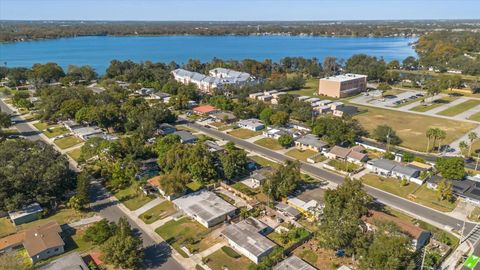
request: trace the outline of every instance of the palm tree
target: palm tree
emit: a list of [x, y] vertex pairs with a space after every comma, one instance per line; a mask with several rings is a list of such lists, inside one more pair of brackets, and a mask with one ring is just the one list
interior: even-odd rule
[[474, 141], [476, 141], [478, 138], [478, 136], [476, 132], [470, 132], [468, 135], [468, 139], [470, 140], [470, 144], [468, 154], [469, 157], [471, 154], [471, 152]]
[[435, 130], [432, 128], [428, 128], [426, 132], [426, 136], [428, 140], [426, 151], [427, 152], [429, 152], [430, 146], [430, 141], [433, 136], [434, 138]]
[[464, 153], [467, 148], [469, 147], [467, 143], [465, 141], [461, 141], [459, 144], [459, 147], [462, 153]]
[[442, 151], [441, 150], [441, 144], [442, 140], [444, 140], [445, 139], [447, 134], [446, 131], [442, 130], [437, 128], [436, 131], [436, 139], [438, 139], [438, 152]]

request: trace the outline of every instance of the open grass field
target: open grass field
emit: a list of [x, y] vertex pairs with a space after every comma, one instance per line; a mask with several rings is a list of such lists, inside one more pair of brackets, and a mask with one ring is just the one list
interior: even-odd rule
[[438, 113], [437, 112], [438, 115], [449, 116], [454, 116], [471, 109], [479, 105], [480, 105], [480, 100], [469, 100], [449, 108], [445, 110]]
[[69, 136], [64, 138], [56, 140], [54, 142], [59, 148], [63, 149], [67, 149], [83, 142], [84, 141], [74, 136]]
[[238, 270], [247, 270], [249, 265], [251, 263], [249, 259], [243, 256], [239, 258], [234, 258], [225, 253], [222, 249], [217, 250], [217, 251], [206, 257], [207, 265], [213, 270], [233, 269]]
[[254, 142], [254, 143], [258, 145], [262, 146], [271, 150], [280, 150], [284, 148], [279, 144], [277, 140], [270, 138], [263, 138], [261, 139]]
[[420, 112], [426, 112], [444, 105], [449, 103], [457, 99], [459, 97], [454, 97], [446, 96], [448, 97], [443, 97], [432, 102], [431, 103], [427, 102], [423, 104], [417, 106], [410, 109], [411, 111]]
[[311, 240], [294, 250], [293, 254], [301, 258], [310, 264], [316, 267], [316, 269], [323, 270], [328, 270], [337, 269], [339, 266], [344, 265], [352, 267], [352, 269], [357, 269], [352, 263], [352, 258], [347, 256], [341, 257], [335, 255], [335, 250], [331, 250], [319, 248], [319, 244], [316, 240]]
[[228, 132], [228, 134], [241, 139], [247, 139], [256, 136], [260, 135], [263, 133], [260, 131], [253, 131], [246, 129], [238, 128], [240, 129], [231, 130], [233, 131]]
[[471, 120], [480, 122], [480, 112], [478, 113], [476, 113], [470, 116], [468, 119]]
[[119, 191], [115, 193], [115, 197], [121, 202], [130, 210], [135, 210], [141, 207], [152, 200], [154, 199], [151, 197], [147, 196], [139, 190], [138, 193], [133, 187], [129, 187], [127, 188]]
[[419, 151], [425, 151], [428, 141], [425, 135], [427, 128], [439, 128], [445, 130], [447, 134], [447, 136], [443, 143], [448, 144], [457, 139], [475, 127], [475, 124], [445, 119], [428, 116], [396, 111], [377, 108], [358, 106], [369, 111], [356, 115], [355, 117], [366, 130], [371, 133], [378, 125], [386, 125], [391, 126], [402, 140], [401, 146]]
[[438, 195], [434, 190], [429, 189], [426, 185], [422, 185], [414, 194], [414, 198], [412, 198], [412, 200], [428, 207], [444, 212], [450, 212], [454, 210], [458, 203], [454, 202], [450, 202], [445, 200], [439, 200]]
[[34, 124], [33, 124], [38, 130], [42, 131], [48, 128], [56, 128], [61, 126], [57, 124], [51, 124], [51, 125], [47, 123], [43, 122], [39, 122]]
[[144, 213], [139, 216], [139, 218], [147, 224], [150, 224], [158, 220], [162, 219], [175, 213], [176, 211], [174, 207], [172, 202], [168, 201], [165, 201]]
[[56, 212], [44, 218], [17, 226], [18, 230], [26, 229], [31, 228], [35, 226], [43, 224], [50, 221], [55, 221], [60, 225], [74, 222], [84, 218], [93, 216], [95, 214], [92, 212], [82, 212], [78, 211], [68, 208], [62, 208]]
[[1, 238], [14, 233], [16, 232], [16, 228], [15, 227], [10, 220], [6, 217], [2, 218], [0, 218], [0, 238]]
[[314, 155], [318, 154], [318, 153], [312, 150], [307, 149], [305, 150], [300, 150], [295, 148], [295, 149], [290, 150], [285, 154], [287, 155], [298, 160], [304, 161], [306, 162], [308, 158]]
[[201, 225], [201, 224], [186, 217], [176, 221], [172, 220], [166, 223], [162, 226], [156, 229], [155, 232], [158, 234], [168, 243], [183, 256], [187, 255], [181, 249], [182, 245], [187, 245], [186, 241], [193, 238], [192, 244], [190, 244], [193, 249], [198, 249], [199, 243], [206, 237], [209, 232], [209, 230]]
[[69, 156], [73, 159], [78, 162], [80, 158], [81, 154], [81, 147], [77, 148], [76, 148], [68, 152], [67, 153], [68, 157]]

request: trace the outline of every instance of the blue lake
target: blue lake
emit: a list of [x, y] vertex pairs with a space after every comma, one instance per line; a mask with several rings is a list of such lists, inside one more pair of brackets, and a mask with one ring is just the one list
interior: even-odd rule
[[270, 59], [276, 61], [287, 56], [301, 56], [307, 58], [315, 57], [321, 60], [326, 56], [334, 56], [340, 59], [347, 59], [354, 54], [362, 53], [382, 57], [388, 61], [395, 59], [402, 60], [407, 57], [416, 55], [410, 44], [417, 39], [396, 37], [387, 38], [349, 37], [311, 37], [289, 36], [161, 36], [121, 37], [104, 36], [100, 37], [82, 37], [0, 44], [0, 63], [9, 67], [29, 67], [36, 63], [56, 62], [65, 68], [70, 64], [81, 65], [89, 65], [95, 68], [100, 74], [104, 73], [110, 61], [114, 59], [123, 60], [163, 62], [175, 61], [179, 63], [184, 63], [190, 59], [199, 59], [203, 61], [208, 61], [215, 57], [223, 59], [232, 59], [241, 60], [247, 58], [259, 60]]

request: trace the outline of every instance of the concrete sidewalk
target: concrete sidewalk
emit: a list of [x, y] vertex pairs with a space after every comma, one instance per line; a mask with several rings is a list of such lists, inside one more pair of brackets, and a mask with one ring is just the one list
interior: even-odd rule
[[138, 209], [133, 211], [131, 213], [137, 217], [149, 210], [153, 208], [161, 203], [165, 201], [165, 199], [158, 197], [144, 205]]

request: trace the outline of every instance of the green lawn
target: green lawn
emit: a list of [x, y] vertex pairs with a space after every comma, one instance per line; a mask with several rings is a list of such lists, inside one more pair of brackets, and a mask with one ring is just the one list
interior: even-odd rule
[[451, 202], [444, 200], [439, 200], [437, 192], [426, 187], [426, 185], [422, 185], [414, 194], [414, 196], [413, 201], [417, 202], [428, 207], [444, 212], [450, 212], [454, 210], [457, 204], [456, 202]]
[[278, 168], [281, 164], [278, 163], [262, 157], [258, 156], [250, 156], [249, 158], [254, 161], [258, 164], [262, 166], [262, 167], [266, 167], [269, 166], [273, 168]]
[[55, 127], [54, 127], [43, 130], [42, 133], [48, 137], [49, 138], [51, 138], [68, 133], [69, 132], [66, 128], [59, 126]]
[[121, 202], [130, 210], [135, 210], [141, 207], [147, 203], [153, 200], [153, 199], [154, 198], [147, 196], [139, 190], [137, 192], [133, 187], [129, 187], [127, 188], [119, 191], [115, 193], [115, 197]]
[[271, 150], [280, 150], [284, 148], [279, 144], [277, 140], [270, 138], [263, 138], [261, 139], [254, 142], [254, 143], [258, 145], [262, 146]]
[[410, 109], [411, 111], [422, 112], [426, 112], [438, 107], [442, 106], [451, 102], [457, 99], [459, 97], [453, 97], [447, 96], [449, 97], [443, 97], [432, 102], [431, 103], [427, 102], [423, 104], [417, 106]]
[[260, 131], [253, 131], [246, 129], [238, 128], [240, 129], [231, 130], [233, 131], [228, 132], [228, 134], [241, 139], [247, 139], [256, 136], [260, 135], [263, 133]]
[[299, 232], [296, 235], [297, 237], [291, 239], [287, 239], [287, 241], [283, 241], [281, 234], [277, 232], [273, 232], [267, 235], [267, 237], [278, 245], [286, 249], [290, 248], [290, 247], [308, 237], [310, 233], [305, 229], [299, 229], [295, 229]]
[[62, 208], [56, 212], [42, 219], [27, 223], [17, 226], [19, 230], [26, 229], [52, 221], [56, 221], [59, 225], [66, 224], [80, 220], [80, 219], [93, 216], [94, 212], [86, 212], [88, 213], [78, 211], [68, 208]]
[[470, 116], [468, 119], [471, 120], [475, 121], [480, 122], [480, 112], [476, 113]]
[[439, 128], [445, 130], [447, 134], [447, 138], [441, 143], [448, 144], [460, 137], [475, 127], [474, 124], [459, 121], [451, 120], [428, 116], [403, 112], [370, 107], [358, 106], [361, 109], [366, 109], [369, 111], [354, 116], [365, 129], [372, 134], [373, 130], [379, 125], [386, 125], [391, 126], [402, 140], [401, 146], [419, 151], [425, 151], [427, 144], [427, 139], [425, 135], [428, 128]]
[[437, 112], [438, 115], [449, 116], [454, 116], [471, 109], [479, 105], [480, 105], [480, 100], [469, 100], [462, 103], [456, 105], [438, 113]]
[[0, 238], [12, 234], [16, 232], [16, 228], [15, 227], [10, 220], [6, 217], [2, 218], [0, 218]]
[[309, 249], [305, 249], [298, 254], [300, 258], [301, 258], [307, 262], [312, 265], [316, 265], [318, 257], [318, 256], [314, 251]]
[[330, 160], [327, 164], [334, 167], [337, 170], [347, 172], [353, 172], [359, 169], [359, 165], [349, 162], [342, 161], [336, 160]]
[[411, 99], [410, 99], [406, 102], [396, 105], [392, 106], [392, 107], [397, 108], [399, 108], [413, 103], [421, 100], [422, 99], [424, 98], [422, 97], [417, 97], [419, 98]]
[[413, 201], [428, 207], [444, 212], [451, 212], [456, 206], [456, 202], [440, 201], [438, 198], [438, 194], [433, 190], [427, 188], [426, 185], [419, 186], [413, 183], [410, 183], [406, 186], [402, 186], [399, 180], [391, 178], [382, 178], [376, 175], [368, 174], [362, 178], [364, 184], [375, 187], [382, 190]]
[[80, 139], [75, 136], [69, 136], [64, 138], [56, 140], [54, 142], [59, 148], [63, 149], [67, 149], [83, 142], [84, 141]]
[[372, 174], [368, 174], [364, 176], [363, 175], [362, 180], [364, 184], [371, 186], [396, 195], [402, 197], [407, 198], [409, 194], [410, 194], [419, 186], [411, 182], [407, 187], [401, 185], [399, 180], [391, 178], [383, 178], [377, 175]]
[[181, 250], [181, 246], [187, 246], [191, 251], [198, 250], [201, 240], [206, 237], [209, 232], [209, 230], [197, 222], [186, 217], [176, 221], [172, 220], [166, 223], [162, 226], [156, 229], [155, 232], [158, 234], [176, 250], [186, 258], [186, 254]]
[[304, 161], [306, 162], [308, 158], [314, 155], [318, 154], [318, 153], [312, 150], [307, 149], [305, 150], [300, 150], [295, 148], [295, 149], [290, 150], [285, 154], [287, 155], [298, 160]]
[[68, 157], [69, 156], [73, 159], [78, 162], [80, 158], [81, 154], [81, 147], [77, 148], [76, 148], [68, 152], [67, 153]]
[[165, 201], [144, 213], [139, 216], [139, 218], [147, 224], [150, 224], [158, 220], [162, 219], [175, 213], [176, 211], [172, 202], [168, 201]]
[[249, 196], [253, 196], [257, 194], [258, 192], [255, 191], [255, 190], [240, 182], [237, 182], [230, 186], [237, 190]]
[[48, 128], [56, 128], [61, 126], [57, 124], [50, 124], [43, 122], [39, 122], [34, 124], [33, 124], [38, 130], [42, 131]]
[[242, 256], [239, 258], [234, 258], [228, 255], [221, 249], [217, 250], [217, 251], [206, 257], [206, 264], [213, 270], [222, 270], [226, 269], [235, 270], [247, 270], [251, 262], [248, 258]]

